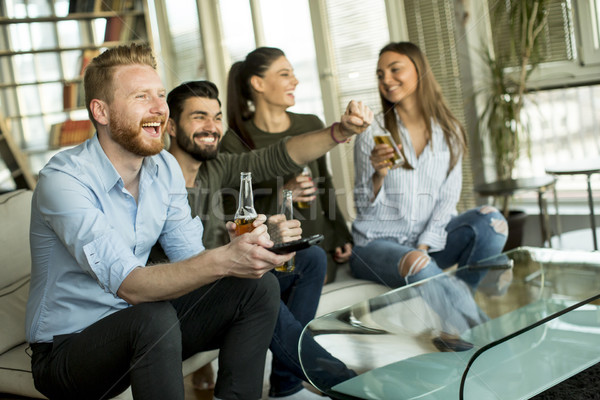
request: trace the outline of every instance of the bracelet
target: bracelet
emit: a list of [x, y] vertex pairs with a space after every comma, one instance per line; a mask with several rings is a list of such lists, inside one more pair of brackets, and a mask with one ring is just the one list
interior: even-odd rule
[[346, 143], [350, 141], [350, 138], [340, 141], [337, 140], [334, 135], [334, 130], [337, 125], [339, 125], [339, 123], [338, 122], [334, 122], [331, 127], [330, 131], [330, 135], [334, 142], [338, 144]]

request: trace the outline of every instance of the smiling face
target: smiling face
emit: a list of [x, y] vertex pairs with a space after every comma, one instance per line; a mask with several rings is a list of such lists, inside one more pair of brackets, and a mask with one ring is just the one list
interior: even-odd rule
[[171, 136], [174, 136], [178, 146], [184, 151], [198, 161], [205, 161], [213, 159], [217, 157], [220, 142], [223, 135], [222, 114], [221, 109], [217, 100], [204, 97], [190, 97], [184, 101], [179, 120], [176, 122], [171, 120], [174, 125], [175, 129], [170, 131]]
[[108, 123], [112, 139], [128, 151], [139, 156], [150, 156], [158, 153], [163, 149], [165, 128], [168, 117], [168, 108], [166, 102], [166, 92], [156, 71], [149, 66], [141, 65], [129, 65], [117, 67], [113, 77], [114, 96], [108, 107], [110, 117]]
[[397, 104], [410, 99], [414, 100], [419, 81], [419, 77], [415, 66], [408, 56], [392, 51], [382, 53], [379, 59], [376, 73], [380, 92], [385, 99], [392, 103]]
[[265, 72], [263, 77], [254, 75], [252, 84], [256, 92], [256, 95], [261, 97], [267, 103], [271, 105], [280, 106], [287, 108], [295, 105], [295, 99], [294, 92], [298, 83], [293, 71], [293, 68], [285, 56], [281, 56], [274, 61]]

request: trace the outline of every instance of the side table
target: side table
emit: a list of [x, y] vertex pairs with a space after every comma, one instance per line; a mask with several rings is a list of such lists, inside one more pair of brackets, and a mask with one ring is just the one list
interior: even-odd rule
[[587, 183], [588, 204], [590, 211], [590, 220], [593, 238], [594, 250], [598, 250], [598, 246], [596, 230], [596, 226], [594, 208], [593, 197], [590, 178], [594, 173], [600, 173], [600, 159], [592, 159], [588, 160], [584, 160], [564, 163], [562, 161], [559, 166], [546, 168], [546, 173], [557, 176], [564, 175], [586, 175]]
[[[548, 246], [552, 248], [551, 239], [551, 233], [549, 227], [550, 224], [545, 193], [549, 190], [553, 190], [555, 208], [557, 211], [557, 201], [555, 189], [556, 177], [549, 175], [537, 177], [514, 179], [499, 181], [477, 185], [474, 189], [480, 196], [491, 196], [496, 197], [511, 196], [518, 192], [525, 191], [537, 191], [538, 195], [538, 204], [540, 212], [540, 225], [542, 241], [547, 242]], [[557, 234], [560, 235], [560, 225], [557, 226]]]

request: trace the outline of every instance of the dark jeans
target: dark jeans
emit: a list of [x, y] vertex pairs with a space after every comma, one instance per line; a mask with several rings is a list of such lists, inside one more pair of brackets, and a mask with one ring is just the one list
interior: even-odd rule
[[223, 399], [257, 399], [261, 397], [265, 356], [275, 324], [279, 307], [278, 283], [272, 274], [267, 274], [259, 280], [226, 278], [200, 288], [175, 300], [140, 304], [113, 313], [76, 334], [56, 336], [50, 344], [32, 344], [32, 368], [36, 389], [51, 399], [105, 399], [113, 397], [131, 385], [134, 399], [185, 399], [181, 361], [197, 352], [220, 348], [219, 369], [214, 396]]
[[[302, 381], [308, 381], [301, 367], [298, 352], [298, 343], [304, 326], [314, 318], [322, 289], [327, 267], [327, 258], [324, 250], [317, 246], [313, 246], [307, 249], [297, 252], [295, 262], [295, 270], [291, 273], [273, 271], [279, 282], [281, 293], [281, 303], [277, 322], [270, 347], [273, 357], [269, 396], [276, 397], [288, 396], [302, 390]], [[318, 378], [321, 382], [327, 382], [323, 385], [329, 387], [356, 375], [352, 371], [326, 351], [311, 338], [303, 342], [303, 346], [307, 352], [310, 358], [325, 360], [334, 367], [322, 373]]]

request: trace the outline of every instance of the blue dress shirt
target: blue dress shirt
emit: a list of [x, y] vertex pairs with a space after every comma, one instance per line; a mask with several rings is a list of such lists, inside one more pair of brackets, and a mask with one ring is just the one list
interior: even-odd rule
[[96, 136], [74, 148], [63, 151], [54, 156], [42, 170], [32, 200], [30, 239], [32, 262], [31, 286], [26, 313], [26, 337], [28, 342], [51, 342], [54, 336], [78, 332], [104, 317], [130, 305], [116, 295], [122, 282], [135, 267], [145, 267], [152, 246], [159, 241], [172, 262], [188, 259], [204, 250], [202, 242], [203, 225], [198, 218], [192, 219], [182, 172], [176, 160], [166, 151], [144, 159], [140, 173], [138, 202], [125, 188], [123, 181], [104, 152]]

